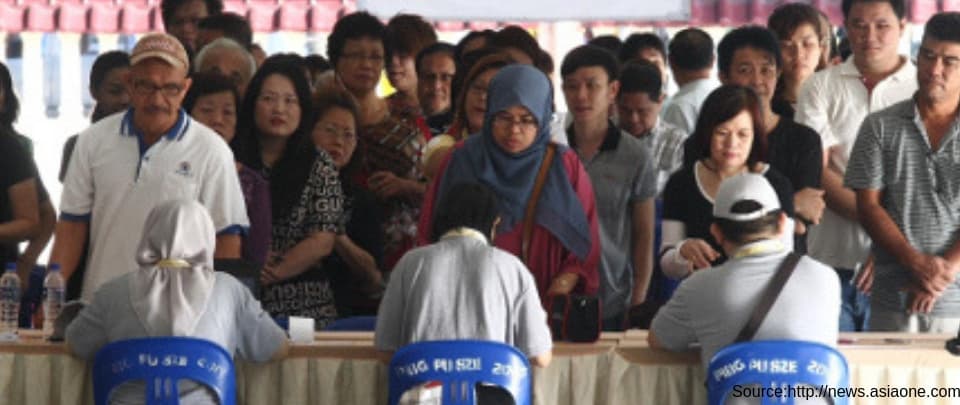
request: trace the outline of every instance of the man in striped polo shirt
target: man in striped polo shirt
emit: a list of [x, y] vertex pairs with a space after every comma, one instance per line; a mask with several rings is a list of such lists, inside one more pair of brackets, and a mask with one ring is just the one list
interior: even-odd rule
[[872, 238], [876, 264], [868, 328], [873, 331], [898, 331], [944, 333], [956, 331], [960, 325], [960, 284], [955, 280], [960, 268], [960, 149], [960, 123], [957, 119], [960, 105], [960, 13], [939, 13], [928, 20], [917, 58], [918, 89], [914, 97], [871, 115], [863, 123], [852, 151], [845, 178], [846, 186], [855, 189], [860, 222]]

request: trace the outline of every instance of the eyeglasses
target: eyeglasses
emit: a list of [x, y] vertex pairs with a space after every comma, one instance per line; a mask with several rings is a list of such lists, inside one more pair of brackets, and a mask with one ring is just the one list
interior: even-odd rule
[[535, 130], [539, 127], [536, 118], [531, 115], [525, 115], [515, 119], [512, 114], [501, 112], [494, 115], [493, 123], [502, 127], [511, 129], [515, 126], [519, 126], [521, 130]]
[[141, 96], [150, 96], [158, 92], [160, 92], [163, 97], [172, 98], [178, 96], [183, 90], [183, 86], [177, 84], [169, 83], [161, 86], [151, 83], [143, 81], [138, 81], [133, 84], [133, 89], [135, 93]]
[[385, 60], [384, 54], [367, 54], [360, 52], [351, 52], [349, 53], [345, 53], [341, 55], [342, 59], [351, 63], [359, 63], [363, 61], [367, 61], [376, 64], [383, 64]]
[[318, 124], [319, 133], [323, 136], [336, 139], [338, 138], [346, 142], [352, 143], [357, 141], [357, 137], [354, 132], [346, 128], [340, 128], [335, 125], [327, 123], [328, 124]]

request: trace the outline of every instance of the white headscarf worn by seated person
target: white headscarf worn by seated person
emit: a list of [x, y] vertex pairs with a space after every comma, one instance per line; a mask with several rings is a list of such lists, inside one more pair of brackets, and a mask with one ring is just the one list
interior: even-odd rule
[[151, 336], [188, 336], [192, 334], [200, 317], [204, 312], [215, 282], [213, 259], [216, 235], [213, 223], [205, 208], [198, 202], [190, 200], [172, 200], [160, 204], [151, 211], [146, 221], [142, 238], [137, 251], [137, 261], [140, 267], [130, 279], [130, 294], [132, 307]]

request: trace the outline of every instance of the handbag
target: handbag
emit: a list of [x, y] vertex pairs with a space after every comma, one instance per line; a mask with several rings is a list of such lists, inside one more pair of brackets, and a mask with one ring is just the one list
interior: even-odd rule
[[[575, 294], [550, 296], [548, 304], [548, 321], [554, 341], [559, 340], [577, 342], [593, 342], [599, 339], [601, 327], [601, 309], [598, 297], [589, 295]], [[551, 143], [547, 148], [536, 178], [533, 190], [526, 206], [522, 234], [521, 258], [524, 263], [528, 264], [529, 252], [529, 246], [532, 235], [537, 204], [548, 174], [549, 168], [556, 153], [556, 145]]]
[[788, 280], [792, 274], [802, 256], [794, 252], [790, 252], [783, 261], [774, 276], [768, 284], [757, 306], [748, 321], [740, 332], [734, 343], [746, 342], [752, 340], [757, 331]]

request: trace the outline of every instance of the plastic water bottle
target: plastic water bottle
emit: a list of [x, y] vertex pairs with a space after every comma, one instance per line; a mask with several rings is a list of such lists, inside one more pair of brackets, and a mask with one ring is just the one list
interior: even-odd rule
[[10, 263], [6, 264], [6, 271], [0, 279], [0, 339], [5, 340], [9, 340], [16, 339], [16, 334], [18, 325], [20, 300], [21, 294], [19, 277], [16, 272], [16, 263]]
[[48, 267], [48, 272], [44, 282], [44, 289], [45, 297], [43, 306], [44, 310], [44, 314], [43, 331], [45, 335], [51, 334], [54, 328], [54, 324], [60, 313], [65, 301], [65, 283], [61, 273], [59, 264], [50, 264]]

